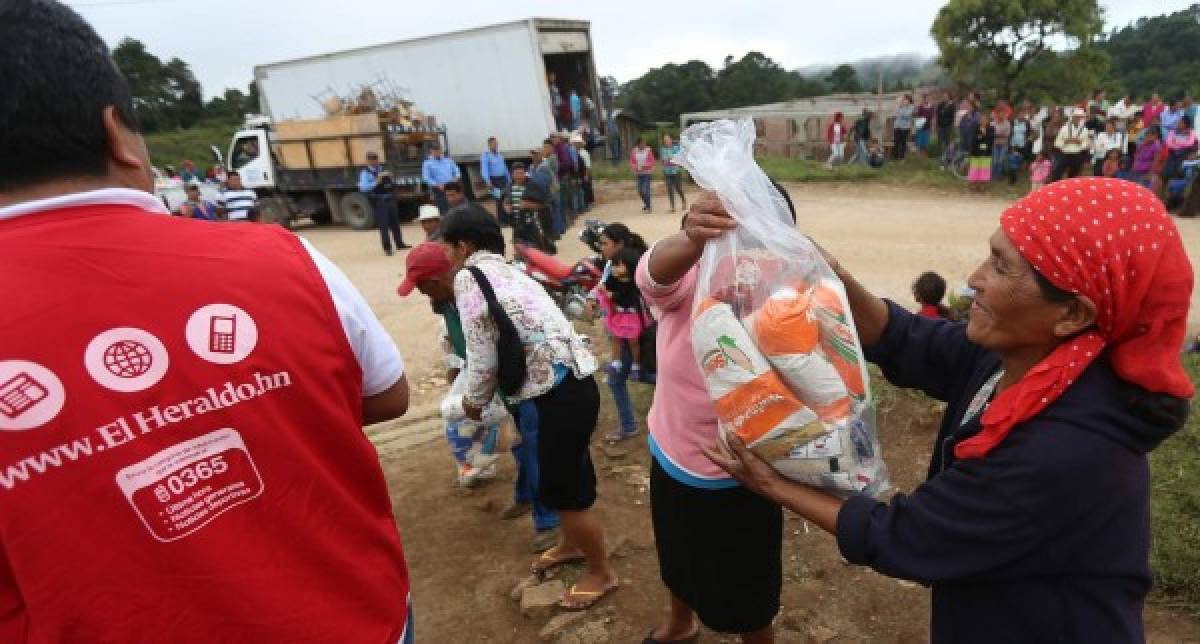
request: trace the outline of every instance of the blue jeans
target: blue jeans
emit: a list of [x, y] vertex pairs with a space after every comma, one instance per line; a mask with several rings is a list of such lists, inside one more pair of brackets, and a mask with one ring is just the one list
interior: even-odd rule
[[[614, 373], [609, 373], [607, 380], [617, 409], [620, 430], [623, 434], [637, 430], [637, 422], [627, 386], [627, 382], [632, 364], [632, 357], [628, 344], [622, 344], [621, 355], [621, 368]], [[643, 372], [641, 381], [653, 383], [656, 379], [653, 373]]]
[[574, 203], [576, 213], [584, 213], [587, 209], [587, 205], [584, 198], [583, 181], [578, 178], [573, 178], [572, 183]]
[[514, 493], [514, 502], [519, 503], [531, 503], [533, 507], [533, 519], [535, 530], [540, 531], [552, 529], [559, 526], [559, 517], [553, 510], [542, 505], [537, 496], [539, 477], [537, 441], [539, 420], [535, 402], [527, 400], [519, 404], [516, 415], [517, 427], [523, 442], [511, 450], [517, 465], [518, 470]]
[[554, 233], [558, 236], [564, 235], [567, 228], [564, 211], [563, 194], [560, 190], [560, 193], [552, 198], [552, 210]]
[[855, 154], [852, 160], [854, 162], [860, 163], [864, 165], [868, 165], [868, 152], [866, 142], [860, 139], [856, 140]]
[[992, 175], [993, 179], [1002, 177], [1006, 173], [1008, 162], [1008, 144], [994, 144], [992, 158]]
[[637, 190], [643, 202], [644, 206], [648, 211], [651, 207], [651, 183], [652, 175], [640, 173], [637, 176]]

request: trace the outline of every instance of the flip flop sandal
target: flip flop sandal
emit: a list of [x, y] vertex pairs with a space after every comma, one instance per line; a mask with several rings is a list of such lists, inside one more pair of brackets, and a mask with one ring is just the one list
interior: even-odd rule
[[691, 636], [680, 639], [666, 641], [655, 639], [653, 636], [654, 628], [650, 632], [642, 642], [642, 644], [694, 644], [699, 641], [700, 629], [697, 627], [696, 633]]
[[556, 558], [547, 551], [542, 553], [541, 555], [531, 567], [531, 573], [540, 576], [557, 567], [571, 563], [585, 561], [585, 557], [580, 554], [562, 558]]
[[[613, 583], [598, 591], [581, 591], [577, 590], [577, 586], [573, 584], [558, 603], [559, 607], [569, 610], [585, 610], [590, 608], [600, 601], [604, 597], [619, 588], [619, 581], [614, 581]], [[583, 603], [567, 603], [567, 598], [571, 596], [581, 597], [587, 600]]]

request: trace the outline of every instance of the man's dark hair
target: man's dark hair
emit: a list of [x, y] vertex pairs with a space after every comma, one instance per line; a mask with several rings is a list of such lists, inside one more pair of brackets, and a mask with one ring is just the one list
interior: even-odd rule
[[497, 139], [495, 136], [490, 136], [489, 138], [488, 136], [487, 142], [490, 143], [498, 140]]
[[478, 250], [484, 250], [501, 255], [505, 254], [505, 244], [502, 231], [494, 215], [475, 204], [447, 215], [442, 224], [442, 240], [451, 243], [466, 242], [471, 243]]
[[240, 179], [240, 173], [237, 171], [231, 170], [226, 172], [226, 177], [227, 179], [231, 177], [239, 177]]
[[58, 178], [89, 176], [102, 177], [107, 171], [108, 141], [102, 117], [105, 106], [114, 106], [120, 122], [132, 130], [138, 130], [128, 84], [113, 62], [106, 45], [88, 23], [68, 6], [48, 0], [5, 0], [0, 3], [0, 78], [4, 79], [0, 97], [0, 190], [9, 190]]
[[443, 191], [453, 191], [461, 193], [463, 192], [463, 188], [462, 184], [458, 181], [452, 181], [444, 184]]
[[913, 287], [914, 295], [919, 302], [924, 305], [931, 305], [940, 306], [945, 295], [947, 286], [945, 280], [941, 276], [934, 272], [929, 271], [921, 274], [914, 283]]

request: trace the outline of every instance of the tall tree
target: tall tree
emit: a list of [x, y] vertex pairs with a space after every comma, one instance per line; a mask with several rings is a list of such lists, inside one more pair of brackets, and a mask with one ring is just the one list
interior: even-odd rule
[[[1103, 14], [1096, 0], [950, 0], [938, 13], [931, 30], [940, 51], [940, 62], [956, 81], [997, 88], [1002, 97], [1009, 98], [1022, 90], [1022, 81], [1030, 71], [1032, 63], [1054, 50], [1066, 65], [1088, 66], [1088, 70], [1098, 76], [1104, 71], [1104, 56], [1094, 56], [1091, 49], [1103, 26]], [[1064, 46], [1056, 51], [1056, 45]]]
[[752, 51], [735, 61], [731, 55], [726, 57], [724, 67], [717, 75], [714, 92], [715, 107], [733, 107], [783, 101], [800, 96], [804, 78], [798, 74], [786, 70], [770, 58], [760, 52]]
[[113, 51], [113, 58], [117, 66], [129, 83], [135, 111], [144, 130], [151, 132], [173, 126], [171, 110], [172, 101], [165, 82], [164, 66], [161, 61], [147, 50], [142, 42], [131, 38], [124, 38]]
[[618, 104], [642, 119], [648, 121], [675, 121], [681, 113], [705, 110], [711, 108], [715, 76], [713, 70], [703, 61], [693, 60], [681, 65], [672, 63], [651, 70], [639, 78], [621, 87]]
[[841, 64], [836, 67], [825, 77], [825, 81], [829, 87], [830, 91], [837, 93], [852, 92], [850, 93], [862, 91], [862, 87], [858, 79], [856, 70], [851, 64]]
[[202, 87], [195, 77], [187, 63], [178, 58], [172, 58], [162, 67], [162, 75], [166, 93], [170, 100], [169, 111], [175, 125], [182, 127], [189, 127], [204, 117], [204, 104]]

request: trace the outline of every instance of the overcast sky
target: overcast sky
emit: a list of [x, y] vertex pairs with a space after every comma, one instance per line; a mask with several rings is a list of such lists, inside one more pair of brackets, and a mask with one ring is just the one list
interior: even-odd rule
[[[760, 50], [789, 69], [817, 63], [833, 63], [904, 52], [937, 53], [928, 30], [942, 1], [926, 0], [895, 2], [856, 0], [817, 0], [812, 2], [687, 0], [648, 2], [641, 0], [595, 0], [588, 2], [529, 0], [522, 2], [460, 0], [456, 2], [399, 0], [67, 0], [88, 19], [112, 47], [127, 35], [141, 40], [159, 58], [179, 57], [189, 63], [209, 96], [221, 93], [226, 86], [244, 88], [252, 78], [254, 65], [535, 16], [591, 20], [598, 72], [625, 82], [655, 66], [699, 58], [718, 68], [728, 53], [738, 57], [750, 50]], [[1180, 10], [1195, 0], [1101, 0], [1109, 27], [1125, 25], [1143, 15], [1156, 15]]]

